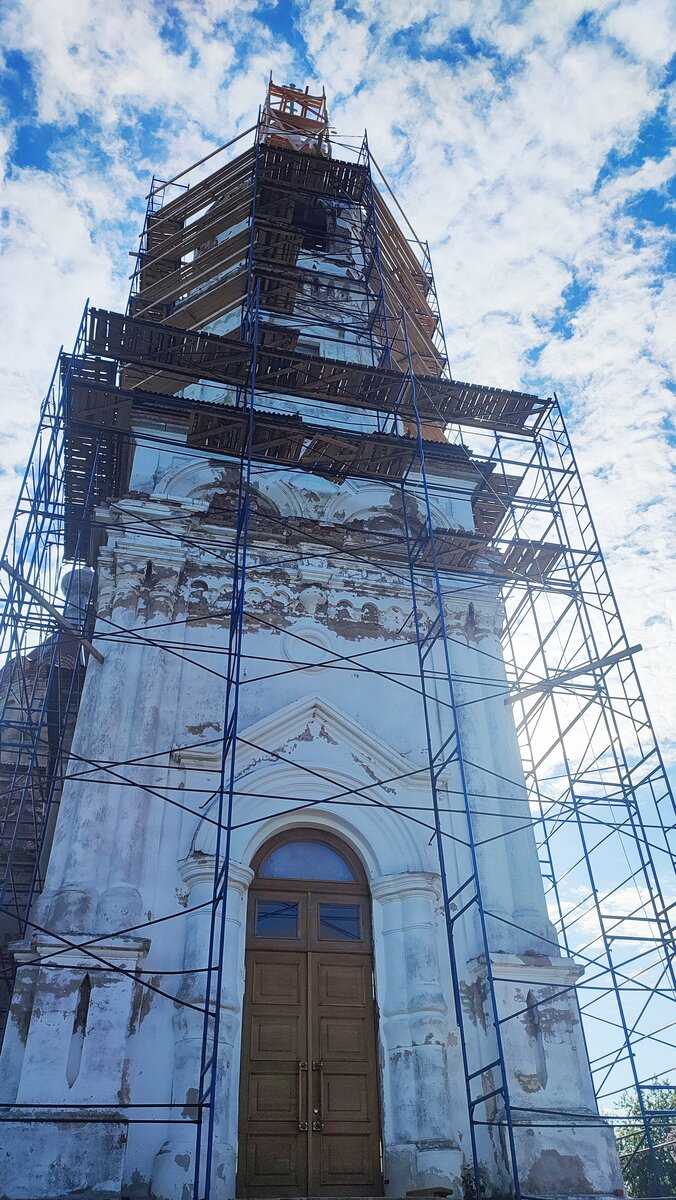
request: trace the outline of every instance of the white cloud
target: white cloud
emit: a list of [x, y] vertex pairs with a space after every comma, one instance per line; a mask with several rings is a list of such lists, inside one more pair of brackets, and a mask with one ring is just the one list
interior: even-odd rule
[[[250, 22], [251, 4], [233, 0], [226, 6], [211, 4], [211, 13], [195, 0], [185, 0], [174, 7], [185, 26], [185, 49], [175, 49], [160, 35], [164, 18], [170, 19], [170, 11], [149, 0], [69, 0], [68, 6], [57, 0], [38, 0], [34, 3], [16, 3], [10, 6], [3, 21], [4, 46], [20, 50], [31, 59], [37, 73], [39, 118], [44, 121], [67, 121], [76, 119], [82, 112], [91, 112], [105, 127], [130, 114], [160, 107], [168, 118], [183, 112], [192, 113], [212, 134], [218, 131], [222, 101], [221, 86], [236, 64], [234, 37], [249, 38], [249, 53], [255, 53], [263, 42], [269, 52], [273, 42], [261, 25]], [[218, 18], [225, 23], [220, 36], [214, 36], [213, 21]]]
[[648, 4], [640, 0], [634, 0], [630, 3], [622, 3], [613, 7], [604, 20], [604, 28], [607, 33], [618, 40], [621, 46], [638, 58], [652, 61], [657, 57], [660, 62], [667, 57], [674, 42], [674, 34], [676, 30], [676, 10], [669, 0], [653, 0]]

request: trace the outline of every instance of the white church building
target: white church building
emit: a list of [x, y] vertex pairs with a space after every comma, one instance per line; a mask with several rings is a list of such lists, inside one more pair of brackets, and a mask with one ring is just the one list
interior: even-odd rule
[[[488, 394], [454, 385], [446, 373], [432, 283], [371, 180], [368, 156], [345, 163], [330, 148], [324, 99], [272, 84], [254, 144], [187, 189], [163, 192], [150, 211], [130, 309], [125, 316], [92, 311], [84, 360], [100, 370], [71, 375], [73, 437], [115, 438], [121, 467], [95, 498], [88, 552], [64, 576], [68, 620], [93, 607], [88, 635], [104, 661], [89, 656], [42, 892], [34, 901], [26, 936], [12, 947], [18, 975], [0, 1059], [0, 1195], [15, 1200], [184, 1200], [249, 1197], [477, 1196], [576, 1197], [623, 1195], [615, 1137], [597, 1109], [575, 986], [585, 968], [561, 949], [548, 911], [502, 650], [502, 588], [509, 564], [489, 544], [507, 503], [465, 442], [443, 432]], [[493, 419], [526, 423], [536, 399], [492, 389]], [[546, 569], [532, 556], [523, 570]]]

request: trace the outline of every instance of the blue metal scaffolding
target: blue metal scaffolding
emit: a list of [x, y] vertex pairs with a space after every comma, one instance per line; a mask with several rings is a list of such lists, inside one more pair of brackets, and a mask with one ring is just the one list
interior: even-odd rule
[[[78, 469], [68, 458], [66, 433], [68, 392], [73, 361], [83, 350], [88, 312], [85, 306], [72, 357], [60, 354], [41, 410], [39, 424], [2, 555], [2, 622], [0, 626], [0, 777], [0, 1029], [4, 1028], [14, 981], [13, 955], [8, 947], [25, 934], [27, 917], [36, 894], [41, 891], [48, 849], [63, 783], [64, 764], [74, 727], [83, 682], [86, 655], [81, 638], [92, 622], [94, 591], [81, 596], [76, 574], [64, 572], [65, 560], [79, 561], [92, 523], [96, 481], [104, 449], [100, 439], [79, 462], [79, 494], [74, 496], [67, 468]], [[66, 551], [66, 509], [70, 504], [79, 529]], [[69, 614], [69, 627], [57, 621], [44, 602]]]
[[[372, 479], [389, 488], [402, 516], [401, 531], [386, 538], [347, 537], [335, 554], [394, 565], [409, 580], [430, 780], [429, 826], [438, 853], [454, 997], [463, 1053], [474, 1195], [481, 1195], [487, 1135], [505, 1146], [505, 1191], [526, 1198], [515, 1132], [542, 1114], [512, 1105], [503, 1046], [504, 1025], [520, 1014], [500, 1015], [491, 966], [494, 932], [504, 917], [486, 904], [479, 855], [486, 841], [475, 815], [491, 789], [477, 793], [466, 771], [458, 712], [483, 698], [476, 680], [456, 677], [444, 605], [457, 588], [499, 587], [505, 610], [503, 642], [507, 677], [496, 674], [493, 694], [514, 711], [527, 784], [521, 826], [534, 828], [556, 937], [550, 952], [567, 952], [587, 969], [576, 989], [601, 1116], [616, 1126], [619, 1144], [640, 1126], [638, 1152], [651, 1158], [654, 1195], [668, 1195], [652, 1130], [674, 1115], [648, 1105], [656, 1074], [675, 1087], [674, 1036], [674, 802], [598, 542], [558, 401], [451, 380], [428, 246], [394, 236], [372, 173], [368, 144], [342, 145], [344, 160], [275, 145], [264, 108], [250, 149], [190, 185], [153, 183], [126, 315], [86, 309], [72, 356], [59, 356], [4, 555], [0, 699], [2, 968], [7, 1003], [13, 974], [10, 944], [30, 931], [64, 778], [84, 675], [96, 594], [76, 607], [58, 591], [67, 563], [93, 566], [105, 533], [96, 506], [124, 493], [133, 443], [132, 412], [188, 422], [187, 442], [175, 439], [176, 454], [222, 458], [237, 470], [228, 549], [233, 571], [222, 678], [224, 714], [219, 791], [210, 813], [217, 832], [195, 1126], [194, 1200], [211, 1196], [219, 1061], [219, 1029], [231, 836], [237, 822], [238, 701], [244, 657], [249, 543], [265, 529], [266, 515], [255, 506], [258, 479], [271, 470], [302, 469], [340, 479]], [[473, 945], [486, 966], [488, 1024], [480, 1052], [465, 1031], [457, 944]], [[452, 466], [466, 474], [474, 486], [474, 531], [439, 528], [433, 502]], [[171, 1120], [169, 1104], [128, 1110], [129, 1120]], [[145, 423], [144, 443], [167, 447], [173, 435]], [[305, 523], [304, 538], [326, 550], [326, 531]], [[331, 360], [331, 346], [345, 345], [346, 332], [359, 353]], [[54, 620], [39, 597], [67, 613], [72, 633]], [[641, 1116], [616, 1108], [624, 1093], [633, 1094]], [[344, 225], [333, 227], [330, 200], [340, 197]], [[461, 871], [455, 881], [448, 861], [450, 846]], [[560, 1112], [560, 1123], [575, 1127], [576, 1113]], [[336, 270], [349, 253], [349, 272]]]

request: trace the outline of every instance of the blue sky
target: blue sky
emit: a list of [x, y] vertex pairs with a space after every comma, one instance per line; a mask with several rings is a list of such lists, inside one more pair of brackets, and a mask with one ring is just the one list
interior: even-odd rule
[[676, 640], [673, 465], [674, 289], [673, 93], [674, 7], [665, 0], [540, 0], [375, 0], [257, 3], [252, 0], [68, 0], [5, 0], [1, 17], [0, 231], [4, 286], [0, 295], [1, 361], [6, 419], [0, 443], [0, 517], [11, 509], [38, 408], [58, 346], [71, 344], [86, 296], [102, 306], [123, 306], [151, 174], [168, 177], [253, 122], [271, 68], [277, 81], [326, 86], [333, 125], [348, 135], [368, 129], [371, 147], [420, 234], [430, 239], [453, 371], [456, 377], [559, 394], [563, 400], [631, 640], [643, 642], [640, 670], [662, 741], [676, 746], [676, 682], [668, 661]]

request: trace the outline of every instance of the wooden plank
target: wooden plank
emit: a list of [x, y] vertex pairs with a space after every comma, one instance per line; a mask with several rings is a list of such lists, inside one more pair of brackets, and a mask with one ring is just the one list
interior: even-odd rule
[[[243, 365], [252, 348], [236, 339], [188, 331], [172, 326], [143, 321], [102, 310], [92, 310], [88, 343], [90, 352], [140, 366], [152, 376], [155, 368], [181, 378], [183, 387], [201, 380], [241, 385]], [[407, 376], [359, 364], [318, 358], [296, 352], [287, 354], [259, 348], [257, 386], [259, 390], [392, 412], [396, 408], [406, 418], [413, 413]], [[447, 380], [419, 378], [415, 382], [421, 419], [475, 425], [513, 432], [527, 432], [527, 421], [546, 410], [550, 402], [532, 395]]]
[[155, 215], [158, 219], [158, 223], [178, 219], [185, 221], [191, 216], [197, 213], [209, 203], [217, 199], [224, 188], [233, 186], [238, 179], [243, 179], [251, 174], [255, 158], [255, 148], [251, 147], [211, 174], [156, 211]]

